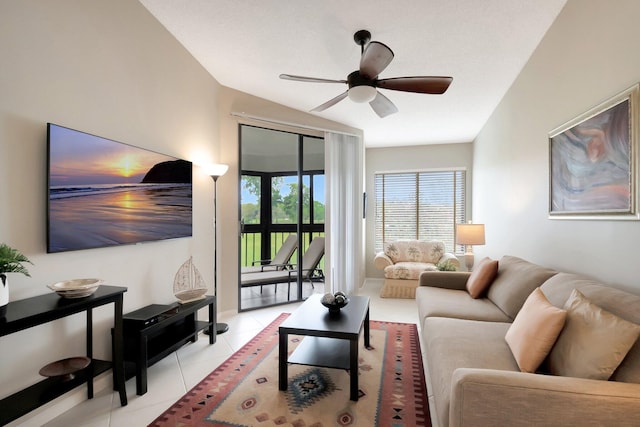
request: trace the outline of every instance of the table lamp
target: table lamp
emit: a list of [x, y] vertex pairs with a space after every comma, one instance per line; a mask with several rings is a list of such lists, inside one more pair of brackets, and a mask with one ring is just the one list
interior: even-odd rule
[[472, 271], [474, 261], [474, 257], [472, 247], [474, 245], [485, 245], [485, 231], [484, 224], [475, 224], [469, 223], [467, 224], [457, 224], [456, 229], [456, 243], [459, 244], [465, 245], [465, 264], [468, 271]]

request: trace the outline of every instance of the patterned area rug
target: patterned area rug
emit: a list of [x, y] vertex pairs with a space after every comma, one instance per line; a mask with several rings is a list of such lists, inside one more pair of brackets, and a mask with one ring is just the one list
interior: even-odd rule
[[[273, 322], [154, 421], [150, 426], [157, 427], [211, 426], [256, 427], [269, 426], [318, 427], [341, 426], [380, 426], [399, 427], [430, 426], [426, 388], [416, 324], [370, 321], [371, 349], [365, 349], [362, 335], [360, 339], [359, 360], [359, 401], [349, 401], [349, 371], [290, 364], [288, 391], [278, 391], [278, 326], [289, 314], [282, 314]], [[290, 335], [289, 350], [291, 353], [303, 337]]]

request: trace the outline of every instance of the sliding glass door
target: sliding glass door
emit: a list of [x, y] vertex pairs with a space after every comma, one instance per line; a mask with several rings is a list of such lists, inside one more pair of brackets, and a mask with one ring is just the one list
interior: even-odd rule
[[312, 258], [307, 255], [312, 239], [324, 236], [324, 217], [325, 197], [324, 174], [324, 143], [323, 138], [242, 124], [240, 128], [240, 198], [239, 215], [241, 224], [238, 291], [240, 311], [302, 300], [314, 292], [322, 292], [324, 287], [323, 256], [309, 268], [300, 268]]

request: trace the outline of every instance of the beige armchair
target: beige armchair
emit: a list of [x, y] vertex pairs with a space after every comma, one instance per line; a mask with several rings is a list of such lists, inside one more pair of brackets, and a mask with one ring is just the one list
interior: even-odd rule
[[402, 298], [415, 298], [415, 291], [417, 287], [420, 274], [425, 271], [438, 271], [438, 266], [447, 263], [453, 268], [459, 269], [459, 259], [453, 253], [447, 253], [443, 242], [434, 240], [430, 241], [416, 240], [396, 240], [384, 243], [384, 250], [376, 254], [374, 261], [375, 267], [384, 271], [385, 282], [380, 294], [381, 297]]

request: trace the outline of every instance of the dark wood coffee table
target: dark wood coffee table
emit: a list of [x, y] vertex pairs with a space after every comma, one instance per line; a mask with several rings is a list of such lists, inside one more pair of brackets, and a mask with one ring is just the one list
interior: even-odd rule
[[[321, 295], [315, 294], [310, 297], [288, 318], [279, 326], [279, 390], [286, 390], [288, 385], [288, 363], [340, 369], [348, 369], [350, 373], [350, 400], [358, 401], [358, 347], [360, 333], [364, 326], [364, 342], [365, 348], [370, 348], [369, 323], [369, 298], [364, 296], [355, 296], [349, 297], [349, 304], [341, 309], [340, 313], [336, 315], [329, 313], [328, 309], [321, 304]], [[288, 334], [305, 336], [294, 352], [288, 357]]]

